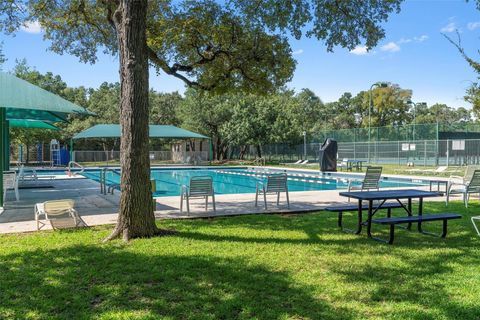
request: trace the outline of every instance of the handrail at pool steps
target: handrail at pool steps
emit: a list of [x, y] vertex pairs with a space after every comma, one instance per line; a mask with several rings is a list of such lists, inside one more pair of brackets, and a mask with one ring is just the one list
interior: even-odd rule
[[[70, 176], [76, 176], [77, 174], [81, 174], [84, 172], [85, 168], [80, 164], [74, 161], [69, 161], [67, 167], [67, 175]], [[76, 172], [78, 171], [72, 172], [71, 168], [72, 169], [73, 168], [76, 167], [80, 168], [80, 171]]]
[[115, 170], [115, 169], [107, 167], [103, 167], [105, 168], [101, 168], [99, 180], [100, 180], [100, 192], [105, 195], [109, 193], [113, 195], [115, 188], [119, 186], [119, 184], [115, 183], [110, 184], [109, 186], [107, 183], [107, 172], [111, 172], [117, 175], [121, 174]]
[[253, 165], [265, 166], [266, 162], [265, 158], [261, 157], [257, 157], [253, 162]]

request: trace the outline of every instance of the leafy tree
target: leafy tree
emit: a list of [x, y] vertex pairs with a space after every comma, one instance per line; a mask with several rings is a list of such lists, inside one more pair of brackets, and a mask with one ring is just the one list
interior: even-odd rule
[[227, 157], [228, 144], [224, 139], [221, 133], [221, 127], [231, 119], [232, 113], [230, 102], [233, 97], [227, 94], [223, 95], [209, 95], [193, 89], [188, 89], [185, 94], [185, 98], [180, 105], [178, 112], [178, 116], [185, 128], [204, 134], [212, 139], [212, 149], [214, 159], [221, 160]]
[[345, 92], [337, 101], [326, 104], [324, 110], [324, 116], [321, 122], [322, 126], [319, 126], [319, 130], [324, 129], [333, 130], [354, 128], [356, 125], [356, 119], [355, 115], [361, 110], [361, 104], [358, 103], [359, 98], [355, 99], [350, 92]]
[[299, 0], [280, 2], [274, 0], [258, 1], [242, 0], [217, 2], [210, 0], [193, 1], [135, 0], [65, 0], [61, 1], [41, 0], [26, 0], [22, 1], [3, 1], [0, 5], [0, 29], [12, 33], [27, 21], [38, 21], [45, 30], [44, 38], [51, 41], [51, 49], [58, 53], [68, 53], [78, 56], [82, 61], [95, 63], [98, 50], [118, 55], [120, 64], [121, 99], [120, 104], [120, 121], [122, 125], [121, 159], [122, 173], [122, 190], [119, 216], [116, 228], [108, 239], [122, 236], [125, 240], [157, 234], [149, 184], [148, 129], [148, 62], [152, 63], [158, 71], [179, 78], [189, 86], [220, 92], [236, 89], [260, 92], [271, 92], [291, 79], [295, 65], [285, 32], [289, 32], [297, 38], [301, 37], [303, 30], [308, 28], [307, 35], [325, 41], [328, 51], [338, 45], [352, 49], [363, 41], [369, 47], [373, 47], [385, 34], [381, 25], [392, 11], [399, 12], [401, 0], [379, 1], [375, 0], [361, 1]]
[[462, 107], [457, 109], [449, 107], [445, 104], [437, 103], [427, 108], [423, 107], [417, 109], [416, 124], [425, 123], [436, 123], [436, 122], [449, 124], [450, 123], [467, 122], [471, 120], [471, 116], [470, 111]]
[[466, 94], [464, 97], [465, 101], [471, 103], [473, 112], [477, 118], [480, 118], [480, 84], [477, 82], [475, 82], [467, 89]]
[[231, 118], [222, 128], [223, 135], [229, 143], [237, 146], [256, 145], [257, 157], [262, 158], [261, 145], [272, 143], [272, 126], [277, 116], [278, 105], [275, 102], [279, 101], [269, 96], [262, 97], [251, 94], [249, 95], [237, 95], [231, 100], [231, 107], [233, 111]]
[[25, 58], [21, 60], [17, 60], [15, 66], [13, 70], [14, 75], [29, 82], [38, 86], [48, 91], [66, 98], [65, 92], [67, 85], [62, 79], [60, 75], [55, 75], [50, 72], [43, 74], [36, 70], [31, 68], [27, 62]]
[[[390, 85], [384, 88], [375, 88], [371, 93], [372, 96], [373, 106], [370, 111], [371, 119], [371, 127], [385, 126], [390, 125], [402, 125], [410, 122], [410, 116], [409, 112], [410, 106], [408, 102], [411, 98], [412, 94], [411, 90], [402, 89], [397, 85]], [[370, 91], [363, 91], [358, 94], [358, 96], [361, 100], [362, 120], [362, 127], [369, 127]]]
[[177, 92], [171, 93], [158, 93], [151, 89], [149, 94], [150, 102], [150, 124], [159, 124], [179, 126], [180, 124], [180, 120], [177, 116], [178, 111], [177, 111], [183, 99], [181, 95]]

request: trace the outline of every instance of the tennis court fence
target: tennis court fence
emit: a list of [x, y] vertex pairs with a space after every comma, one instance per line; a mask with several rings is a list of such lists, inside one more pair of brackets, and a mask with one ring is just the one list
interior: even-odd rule
[[[457, 140], [427, 140], [405, 141], [382, 141], [362, 142], [338, 142], [338, 159], [351, 159], [364, 160], [370, 163], [383, 164], [392, 164], [405, 165], [412, 162], [415, 166], [422, 165], [426, 166], [480, 164], [480, 139], [475, 139], [463, 140], [459, 139]], [[318, 154], [321, 143], [308, 143], [299, 145], [277, 144], [265, 145], [261, 146], [262, 157], [267, 161], [290, 162], [294, 162], [301, 159], [308, 159], [310, 163], [318, 161]], [[244, 152], [243, 159], [255, 159], [258, 155], [256, 146], [249, 146]], [[232, 150], [231, 154], [233, 158], [237, 157], [239, 153]]]

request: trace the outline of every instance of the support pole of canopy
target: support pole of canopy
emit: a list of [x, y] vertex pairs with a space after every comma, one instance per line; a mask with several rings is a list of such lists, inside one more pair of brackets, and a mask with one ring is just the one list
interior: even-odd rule
[[3, 187], [3, 181], [4, 161], [5, 163], [4, 154], [4, 148], [5, 140], [4, 136], [6, 123], [6, 109], [4, 108], [0, 108], [0, 170], [0, 206], [3, 210], [4, 203], [3, 202], [3, 192], [4, 194]]
[[10, 122], [7, 120], [5, 120], [5, 130], [4, 135], [5, 143], [4, 147], [5, 153], [5, 161], [4, 168], [6, 171], [10, 170]]

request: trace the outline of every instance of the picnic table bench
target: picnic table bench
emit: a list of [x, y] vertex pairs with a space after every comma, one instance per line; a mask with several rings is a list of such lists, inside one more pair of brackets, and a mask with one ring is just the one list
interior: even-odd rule
[[[373, 223], [390, 226], [389, 239], [386, 243], [393, 244], [394, 239], [394, 235], [395, 225], [407, 223], [418, 223], [418, 231], [424, 234], [428, 234], [445, 238], [447, 233], [447, 220], [458, 219], [462, 217], [461, 215], [454, 213], [442, 213], [440, 214], [420, 215], [416, 216], [398, 217], [390, 217], [377, 219], [373, 219], [372, 222]], [[443, 221], [442, 233], [439, 235], [424, 231], [422, 229], [421, 223], [430, 221]], [[383, 239], [376, 239], [384, 241]]]
[[[351, 212], [358, 211], [359, 207], [355, 204], [356, 205], [345, 205], [333, 206], [325, 208], [326, 211], [334, 212], [338, 212], [338, 227], [342, 229], [345, 232], [359, 234], [361, 231], [361, 225], [357, 225], [357, 229], [355, 230], [350, 229], [343, 226], [343, 212]], [[384, 203], [381, 207], [381, 209], [387, 209], [387, 217], [391, 217], [391, 209], [402, 208], [401, 204], [394, 202]], [[361, 207], [361, 211], [368, 210], [368, 205]], [[374, 208], [376, 208], [374, 203]], [[358, 220], [361, 221], [361, 219]]]

